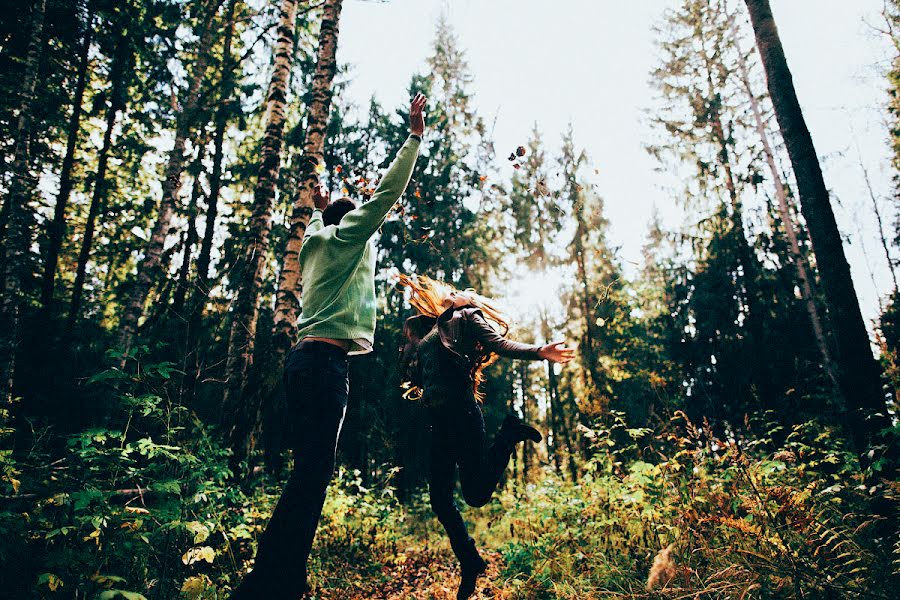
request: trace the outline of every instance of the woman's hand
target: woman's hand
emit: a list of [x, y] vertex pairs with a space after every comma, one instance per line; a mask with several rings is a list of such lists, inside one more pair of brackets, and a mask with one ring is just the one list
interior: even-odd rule
[[538, 352], [540, 359], [548, 360], [552, 362], [565, 364], [574, 358], [575, 354], [575, 348], [565, 347], [563, 341], [543, 345]]

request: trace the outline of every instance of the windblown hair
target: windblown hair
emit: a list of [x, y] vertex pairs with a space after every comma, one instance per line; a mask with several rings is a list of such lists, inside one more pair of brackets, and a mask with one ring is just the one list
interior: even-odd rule
[[[409, 302], [417, 311], [421, 315], [437, 318], [444, 312], [443, 301], [452, 293], [462, 295], [467, 299], [470, 306], [480, 309], [489, 324], [495, 327], [501, 335], [505, 336], [509, 330], [509, 324], [502, 312], [491, 300], [477, 293], [471, 289], [461, 291], [449, 284], [422, 275], [410, 277], [400, 273], [399, 278], [400, 285], [410, 291]], [[486, 379], [482, 371], [499, 357], [495, 354], [481, 352], [472, 367], [473, 389], [476, 398], [479, 402], [483, 401], [484, 394], [479, 390], [481, 383]]]

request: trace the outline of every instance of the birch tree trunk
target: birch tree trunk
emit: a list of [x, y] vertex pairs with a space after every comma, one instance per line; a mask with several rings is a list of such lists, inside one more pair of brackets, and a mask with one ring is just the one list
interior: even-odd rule
[[766, 76], [768, 89], [795, 174], [803, 214], [809, 230], [822, 287], [830, 314], [836, 350], [835, 360], [843, 394], [847, 404], [849, 424], [856, 451], [865, 456], [870, 443], [879, 431], [891, 425], [886, 415], [885, 398], [881, 388], [879, 367], [874, 359], [827, 189], [812, 139], [803, 115], [768, 0], [746, 0]]
[[236, 285], [237, 292], [232, 308], [232, 317], [226, 366], [227, 380], [223, 399], [225, 424], [229, 427], [230, 444], [233, 450], [232, 461], [233, 472], [254, 446], [250, 435], [257, 427], [260, 415], [258, 402], [252, 406], [242, 398], [244, 386], [252, 361], [258, 314], [258, 302], [269, 245], [274, 197], [280, 166], [286, 98], [290, 73], [294, 54], [297, 0], [282, 0], [274, 67], [268, 90], [266, 105], [266, 124], [257, 181], [254, 191], [253, 209], [248, 228], [248, 240]]
[[17, 118], [12, 176], [6, 202], [6, 233], [2, 255], [3, 296], [0, 308], [0, 381], [3, 393], [2, 402], [12, 402], [19, 329], [20, 312], [24, 301], [24, 294], [26, 256], [31, 244], [31, 227], [34, 211], [29, 198], [37, 183], [31, 172], [31, 151], [30, 142], [33, 126], [33, 108], [43, 41], [43, 32], [46, 0], [37, 0], [34, 6], [31, 37], [26, 60], [21, 101]]
[[80, 129], [80, 121], [83, 110], [83, 99], [88, 79], [89, 63], [89, 53], [92, 41], [94, 14], [89, 11], [85, 23], [85, 31], [82, 46], [80, 50], [78, 73], [72, 104], [72, 110], [69, 121], [66, 152], [61, 168], [59, 192], [56, 201], [53, 220], [49, 228], [49, 237], [41, 293], [41, 303], [44, 311], [49, 313], [53, 304], [56, 272], [60, 252], [66, 229], [66, 211], [73, 186], [73, 171]]
[[313, 209], [312, 192], [318, 178], [315, 168], [323, 162], [324, 143], [333, 92], [332, 84], [336, 71], [336, 57], [339, 23], [343, 0], [326, 0], [320, 32], [316, 70], [313, 78], [311, 94], [312, 99], [307, 111], [307, 121], [302, 155], [299, 162], [298, 193], [294, 200], [287, 246], [283, 256], [276, 301], [274, 320], [274, 345], [280, 364], [294, 340], [294, 331], [300, 310], [300, 285], [299, 254], [308, 221]]
[[174, 144], [169, 156], [162, 185], [162, 194], [157, 217], [142, 259], [138, 267], [136, 281], [126, 302], [119, 326], [118, 349], [124, 354], [119, 366], [124, 366], [126, 358], [132, 347], [140, 319], [144, 313], [145, 305], [152, 285], [164, 275], [162, 257], [182, 182], [182, 173], [184, 169], [186, 141], [194, 124], [202, 81], [208, 64], [210, 43], [213, 35], [212, 25], [220, 0], [206, 0], [197, 50], [197, 57], [192, 67], [188, 87], [184, 95], [181, 110], [176, 119]]

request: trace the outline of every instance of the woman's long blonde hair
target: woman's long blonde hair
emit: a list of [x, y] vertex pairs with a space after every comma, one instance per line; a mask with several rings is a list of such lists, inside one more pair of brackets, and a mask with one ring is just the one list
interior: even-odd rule
[[[409, 302], [417, 311], [421, 315], [437, 318], [444, 312], [443, 301], [453, 293], [460, 294], [466, 297], [470, 305], [481, 310], [488, 322], [494, 325], [501, 335], [505, 336], [509, 330], [509, 324], [502, 312], [491, 300], [477, 293], [471, 289], [461, 291], [450, 284], [421, 275], [411, 277], [399, 273], [399, 284], [410, 291]], [[474, 386], [473, 390], [476, 398], [479, 402], [483, 401], [484, 394], [479, 390], [481, 383], [486, 379], [482, 371], [499, 357], [495, 354], [482, 352], [473, 366], [472, 371]]]

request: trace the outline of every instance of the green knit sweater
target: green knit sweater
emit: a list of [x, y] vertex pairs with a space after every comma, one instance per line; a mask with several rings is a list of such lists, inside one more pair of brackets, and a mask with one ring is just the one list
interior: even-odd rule
[[410, 136], [401, 148], [369, 201], [345, 214], [338, 225], [324, 225], [321, 211], [317, 209], [313, 213], [308, 224], [300, 254], [302, 282], [302, 311], [299, 321], [299, 338], [319, 337], [352, 340], [351, 355], [371, 351], [376, 321], [376, 306], [374, 278], [376, 255], [371, 239], [385, 220], [387, 214], [407, 187], [417, 158], [420, 142], [417, 136]]

